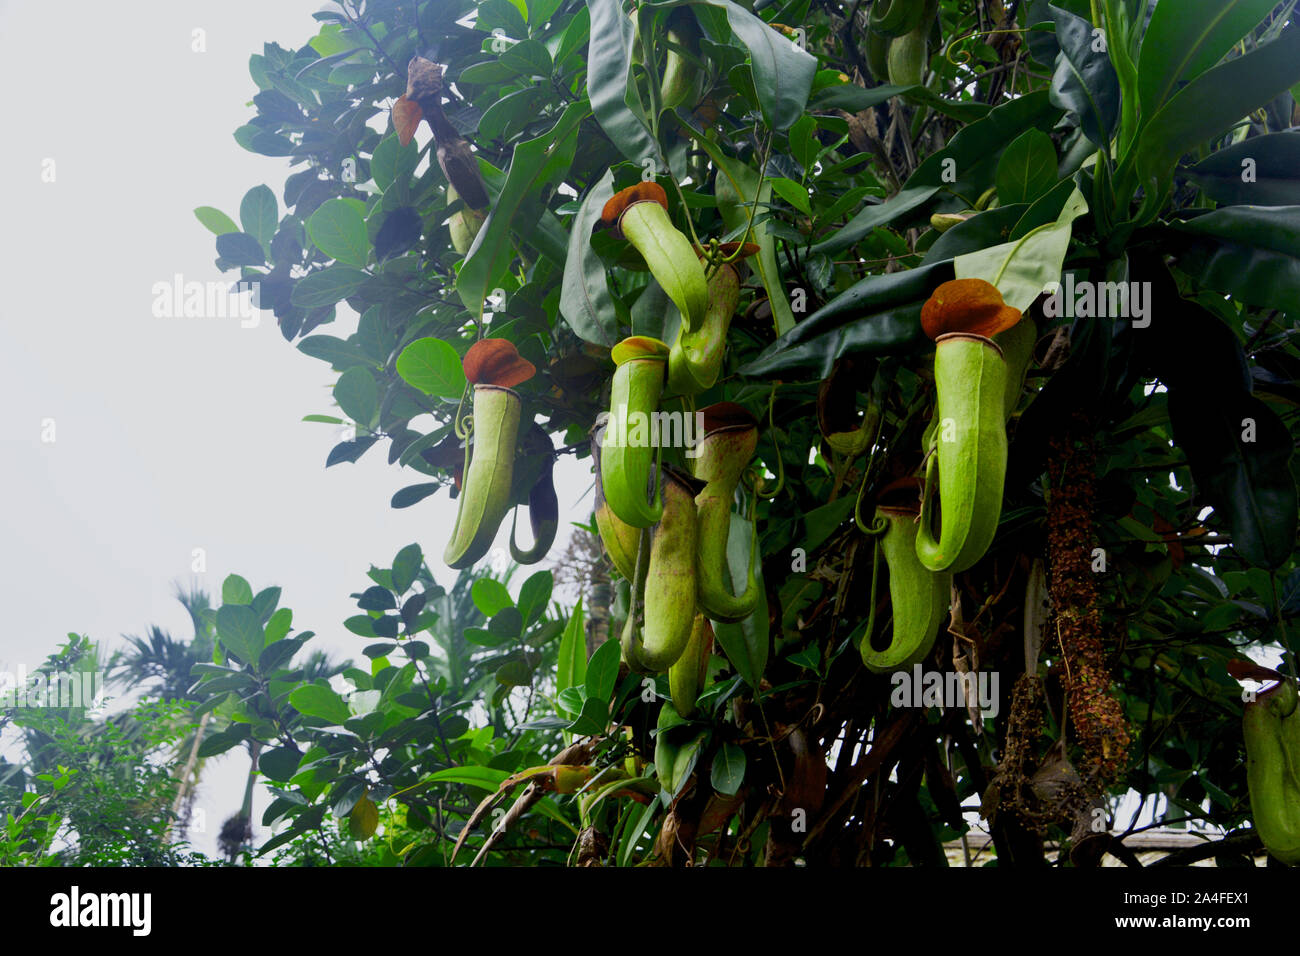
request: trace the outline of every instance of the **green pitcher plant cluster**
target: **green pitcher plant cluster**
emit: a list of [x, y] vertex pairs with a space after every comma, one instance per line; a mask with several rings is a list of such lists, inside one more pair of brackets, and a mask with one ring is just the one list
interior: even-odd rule
[[[1049, 842], [1074, 866], [1125, 836], [1121, 821], [1095, 840], [1085, 811], [1135, 788], [1235, 828], [1248, 822], [1276, 860], [1297, 863], [1294, 643], [1300, 596], [1294, 451], [1300, 431], [1300, 349], [1291, 333], [1300, 250], [1300, 29], [1293, 12], [1263, 0], [1033, 0], [1020, 4], [882, 0], [863, 5], [787, 0], [420, 0], [319, 16], [322, 31], [298, 51], [271, 45], [251, 63], [258, 116], [236, 135], [246, 148], [308, 164], [286, 183], [283, 211], [265, 186], [245, 197], [238, 227], [204, 211], [224, 266], [257, 281], [286, 338], [339, 371], [334, 399], [357, 433], [329, 453], [334, 466], [387, 442], [390, 461], [419, 476], [391, 500], [402, 509], [454, 487], [456, 518], [442, 560], [467, 576], [487, 554], [513, 507], [510, 553], [519, 564], [551, 558], [584, 596], [564, 626], [519, 625], [505, 599], [483, 601], [488, 626], [461, 628], [494, 708], [520, 702], [529, 750], [516, 758], [463, 739], [476, 764], [409, 787], [479, 787], [455, 842], [479, 841], [491, 804], [523, 788], [476, 858], [526, 851], [525, 818], [574, 829], [573, 863], [943, 864], [977, 808], [1000, 861], [1046, 860]], [[1004, 677], [997, 716], [950, 703], [898, 704], [891, 689], [917, 673]], [[1281, 655], [1283, 682], [1244, 707], [1231, 668], [1256, 650]], [[592, 497], [556, 489], [551, 467], [561, 454], [591, 462]], [[561, 512], [578, 502], [573, 547], [553, 554]], [[341, 302], [359, 314], [356, 331], [325, 335]], [[516, 543], [527, 506], [533, 545]]]

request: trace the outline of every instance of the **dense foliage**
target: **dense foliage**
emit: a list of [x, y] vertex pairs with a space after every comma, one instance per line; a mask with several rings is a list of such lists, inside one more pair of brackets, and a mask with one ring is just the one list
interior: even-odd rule
[[[1170, 859], [1263, 860], [1258, 815], [1297, 816], [1300, 781], [1248, 775], [1241, 720], [1255, 681], [1296, 678], [1291, 643], [1300, 603], [1293, 471], [1300, 356], [1291, 337], [1300, 280], [1300, 139], [1294, 131], [1300, 38], [1289, 4], [1244, 0], [937, 2], [516, 0], [345, 0], [316, 14], [319, 30], [298, 50], [270, 44], [251, 58], [255, 114], [235, 140], [293, 167], [282, 189], [252, 188], [234, 219], [206, 206], [196, 214], [217, 236], [218, 266], [254, 283], [287, 341], [339, 372], [330, 423], [356, 426], [326, 465], [377, 453], [419, 475], [391, 501], [421, 527], [422, 500], [443, 490], [479, 495], [464, 449], [484, 341], [505, 340], [534, 372], [509, 379], [519, 402], [507, 502], [535, 507], [557, 454], [586, 459], [616, 371], [694, 331], [693, 287], [638, 255], [605, 204], [629, 185], [656, 183], [667, 207], [639, 227], [689, 238], [715, 278], [736, 242], [750, 242], [719, 375], [661, 406], [688, 412], [731, 401], [759, 425], [753, 466], [723, 502], [726, 583], [742, 591], [753, 528], [760, 557], [757, 610], [715, 623], [699, 686], [640, 670], [618, 638], [656, 598], [614, 554], [584, 571], [584, 602], [570, 612], [553, 603], [551, 571], [504, 583], [480, 568], [442, 590], [424, 562], [446, 544], [421, 533], [357, 594], [358, 614], [346, 622], [370, 663], [342, 670], [351, 691], [294, 663], [307, 641], [274, 590], [229, 578], [215, 612], [216, 658], [195, 668], [197, 709], [222, 715], [201, 754], [247, 745], [275, 797], [262, 822], [280, 829], [258, 849], [284, 863], [530, 864], [945, 865], [944, 843], [986, 827], [993, 846], [974, 863], [1095, 865], [1105, 853], [1137, 865], [1123, 838], [1145, 820], [1194, 822], [1211, 840]], [[952, 524], [961, 484], [975, 499], [972, 537], [956, 562], [928, 539], [937, 494]], [[920, 674], [969, 675], [994, 691], [985, 707], [921, 693]], [[907, 620], [926, 633], [915, 659], [878, 663]], [[943, 430], [979, 415], [979, 447], [962, 458]], [[924, 521], [894, 522], [925, 477]], [[356, 333], [330, 335], [340, 302], [361, 315]], [[684, 448], [662, 458], [692, 471]]]

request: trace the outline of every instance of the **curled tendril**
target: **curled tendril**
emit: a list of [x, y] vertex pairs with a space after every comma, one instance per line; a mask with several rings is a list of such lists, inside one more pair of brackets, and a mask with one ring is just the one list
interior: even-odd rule
[[[996, 29], [985, 31], [979, 31], [959, 37], [954, 38], [948, 45], [945, 51], [945, 58], [955, 66], [964, 66], [969, 64], [973, 57], [969, 50], [956, 48], [967, 40], [994, 36], [1000, 34], [1016, 34], [1032, 32], [1031, 28], [1019, 28], [1017, 29]], [[954, 59], [954, 53], [958, 58]]]
[[777, 484], [771, 491], [761, 487], [759, 482], [755, 482], [755, 492], [760, 498], [771, 499], [777, 496], [783, 488], [785, 479], [781, 450], [774, 423], [774, 399], [779, 383], [773, 385], [769, 396], [768, 411], [769, 432], [775, 449], [777, 469]]
[[472, 413], [463, 413], [465, 398], [469, 394], [470, 386], [467, 382], [460, 399], [453, 421], [453, 427], [457, 438], [467, 441], [472, 431], [473, 425]]
[[881, 516], [874, 517], [871, 523], [867, 524], [863, 519], [861, 513], [861, 507], [863, 496], [867, 483], [867, 476], [864, 470], [863, 480], [859, 487], [854, 508], [854, 519], [856, 525], [861, 532], [869, 536], [876, 536], [881, 534], [888, 528], [888, 520]]

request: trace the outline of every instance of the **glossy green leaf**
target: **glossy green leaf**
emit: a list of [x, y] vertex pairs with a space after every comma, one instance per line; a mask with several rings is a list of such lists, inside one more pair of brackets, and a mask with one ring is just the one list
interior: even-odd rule
[[466, 381], [460, 356], [451, 345], [439, 338], [426, 337], [412, 342], [399, 355], [395, 365], [398, 375], [411, 386], [427, 394], [450, 401], [458, 401], [464, 392]]
[[471, 785], [494, 793], [510, 775], [507, 771], [481, 766], [468, 765], [459, 767], [451, 767], [436, 771], [425, 778], [425, 782], [436, 782]]
[[517, 640], [522, 633], [523, 619], [519, 609], [513, 606], [509, 606], [501, 609], [489, 622], [488, 629], [491, 633], [506, 640]]
[[1051, 137], [1036, 129], [1029, 129], [1014, 140], [1003, 153], [998, 164], [996, 176], [997, 194], [1000, 206], [1033, 202], [1051, 190], [1057, 184], [1057, 158]]
[[416, 168], [419, 156], [419, 149], [414, 138], [404, 148], [395, 133], [390, 133], [376, 146], [372, 155], [370, 166], [371, 175], [379, 189], [386, 192], [395, 184], [404, 185]]
[[294, 748], [285, 746], [270, 749], [263, 751], [259, 758], [258, 769], [268, 779], [278, 782], [288, 782], [297, 772], [302, 755]]
[[224, 580], [222, 586], [222, 604], [248, 605], [252, 603], [253, 597], [253, 592], [248, 581], [238, 574], [230, 574]]
[[810, 198], [806, 187], [782, 177], [772, 177], [769, 181], [774, 192], [791, 205], [806, 216], [812, 215]]
[[359, 346], [336, 337], [325, 335], [315, 335], [304, 338], [297, 343], [297, 348], [305, 354], [328, 362], [336, 369], [341, 371], [353, 365], [369, 365], [374, 363]]
[[1162, 0], [1155, 7], [1144, 35], [1139, 62], [1139, 98], [1142, 115], [1152, 117], [1176, 91], [1179, 83], [1194, 78], [1213, 66], [1276, 6], [1273, 0]]
[[265, 627], [264, 643], [267, 648], [286, 637], [291, 627], [293, 613], [290, 608], [280, 608], [272, 614]]
[[1300, 205], [1300, 131], [1294, 130], [1253, 137], [1219, 150], [1189, 168], [1184, 168], [1179, 171], [1201, 188], [1209, 198], [1220, 204], [1281, 205]]
[[236, 655], [244, 662], [256, 666], [265, 644], [264, 633], [256, 613], [251, 606], [239, 604], [224, 604], [218, 609], [216, 617], [217, 634], [223, 646]]
[[730, 796], [736, 794], [743, 783], [746, 766], [745, 752], [737, 745], [729, 742], [723, 744], [716, 754], [712, 763], [710, 778], [713, 787], [720, 793]]
[[344, 265], [332, 265], [318, 272], [314, 272], [297, 281], [291, 295], [291, 303], [305, 309], [313, 309], [331, 305], [354, 294], [365, 284], [369, 277], [367, 273]]
[[541, 570], [529, 576], [520, 588], [517, 605], [524, 619], [525, 626], [531, 626], [544, 614], [551, 597], [553, 586], [553, 573], [548, 570]]
[[467, 254], [457, 279], [457, 291], [472, 315], [481, 316], [486, 302], [515, 254], [511, 239], [516, 217], [530, 197], [546, 185], [552, 184], [567, 172], [573, 160], [579, 123], [589, 112], [589, 106], [583, 101], [570, 104], [552, 129], [543, 135], [521, 143], [516, 146], [501, 190]]
[[499, 61], [519, 75], [544, 79], [548, 78], [553, 70], [553, 66], [550, 55], [545, 46], [537, 40], [527, 39], [508, 48], [500, 54]]
[[342, 199], [331, 199], [324, 203], [311, 215], [306, 224], [307, 233], [314, 245], [322, 252], [341, 263], [364, 268], [369, 258], [370, 244], [363, 215], [349, 202]]
[[[766, 124], [777, 131], [786, 131], [804, 114], [817, 68], [817, 60], [763, 20], [742, 6], [729, 0], [709, 0], [711, 5], [723, 9], [733, 33], [748, 50], [761, 111]], [[593, 18], [593, 37], [597, 27]]]
[[338, 405], [351, 420], [364, 427], [369, 427], [378, 415], [379, 405], [379, 392], [377, 383], [368, 369], [354, 366], [343, 373], [334, 387], [333, 394]]
[[620, 340], [618, 314], [606, 280], [607, 271], [603, 262], [591, 247], [590, 238], [592, 229], [599, 220], [603, 206], [614, 193], [612, 171], [606, 171], [584, 198], [574, 219], [569, 236], [559, 307], [562, 316], [578, 337], [593, 344], [611, 347]]
[[823, 377], [828, 376], [836, 359], [844, 355], [898, 353], [917, 348], [928, 342], [920, 326], [920, 311], [924, 302], [938, 285], [954, 277], [951, 262], [942, 262], [889, 274], [868, 276], [856, 283], [771, 344], [741, 370], [742, 374], [758, 377], [796, 369], [810, 369]]
[[1006, 304], [1022, 311], [1028, 308], [1038, 296], [1059, 281], [1070, 240], [1074, 220], [1087, 211], [1087, 205], [1081, 193], [1076, 189], [1055, 222], [1037, 228], [1019, 239], [955, 258], [952, 262], [956, 278], [978, 278], [990, 282], [1000, 291]]
[[570, 688], [585, 687], [587, 667], [584, 612], [580, 597], [562, 634], [558, 652], [556, 687], [559, 694]]
[[422, 483], [407, 486], [395, 492], [390, 500], [390, 508], [400, 509], [412, 506], [440, 490], [444, 486], [438, 482]]
[[485, 617], [491, 618], [504, 608], [514, 606], [513, 600], [510, 596], [504, 584], [494, 579], [488, 578], [480, 578], [473, 583], [471, 590], [471, 596], [474, 604]]
[[262, 266], [266, 261], [265, 249], [254, 236], [244, 232], [232, 232], [223, 234], [217, 237], [216, 246], [218, 254], [222, 260], [233, 265]]
[[1176, 161], [1183, 155], [1228, 127], [1300, 80], [1300, 25], [1292, 23], [1275, 39], [1243, 56], [1234, 58], [1199, 75], [1180, 90], [1150, 119], [1137, 143], [1135, 158], [1137, 173], [1142, 184], [1167, 182]]
[[1194, 238], [1190, 247], [1178, 253], [1179, 266], [1194, 276], [1199, 286], [1230, 294], [1248, 304], [1300, 312], [1300, 205], [1269, 207], [1237, 205], [1224, 207], [1187, 221], [1171, 224], [1180, 233]]
[[322, 683], [310, 683], [298, 687], [289, 694], [289, 703], [303, 715], [318, 718], [340, 726], [353, 715], [346, 703], [338, 693]]
[[601, 127], [626, 158], [638, 163], [645, 157], [658, 157], [659, 150], [651, 135], [645, 116], [645, 109], [634, 90], [628, 83], [633, 45], [636, 41], [636, 28], [632, 18], [625, 13], [619, 0], [586, 0], [591, 19], [587, 60], [587, 87], [592, 109]]
[[413, 543], [401, 549], [394, 558], [392, 569], [392, 581], [393, 589], [400, 595], [408, 591], [416, 579], [423, 561], [422, 547], [417, 543]]
[[203, 226], [216, 235], [241, 231], [238, 226], [225, 214], [211, 206], [201, 206], [194, 209], [194, 214]]
[[897, 86], [883, 85], [866, 88], [853, 83], [845, 83], [826, 87], [813, 94], [809, 102], [809, 109], [822, 110], [842, 109], [847, 112], [856, 113], [877, 106], [895, 96], [902, 96], [928, 106], [945, 115], [964, 122], [972, 122], [986, 116], [992, 108], [985, 104], [971, 101], [959, 102], [948, 100], [922, 86]]
[[239, 216], [243, 231], [256, 237], [264, 246], [268, 246], [275, 233], [279, 219], [277, 199], [271, 189], [265, 185], [260, 185], [249, 190], [241, 201]]
[[1120, 112], [1120, 89], [1118, 77], [1104, 44], [1099, 42], [1091, 22], [1053, 5], [1050, 12], [1056, 24], [1056, 37], [1059, 48], [1050, 89], [1050, 97], [1053, 104], [1074, 114], [1086, 136], [1097, 146], [1107, 149]]
[[587, 664], [585, 679], [586, 695], [588, 700], [608, 701], [616, 685], [621, 654], [621, 648], [618, 639], [610, 638], [596, 648]]

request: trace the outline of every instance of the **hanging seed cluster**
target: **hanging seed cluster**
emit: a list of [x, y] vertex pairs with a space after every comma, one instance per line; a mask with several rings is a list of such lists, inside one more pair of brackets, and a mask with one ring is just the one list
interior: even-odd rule
[[1096, 572], [1092, 568], [1095, 459], [1091, 426], [1079, 415], [1068, 429], [1050, 443], [1049, 474], [1053, 480], [1048, 510], [1050, 589], [1054, 611], [1052, 624], [1059, 638], [1063, 657], [1069, 717], [1088, 764], [1080, 769], [1084, 776], [1102, 786], [1118, 778], [1125, 766], [1130, 736], [1121, 705], [1110, 691], [1111, 679], [1105, 656]]

